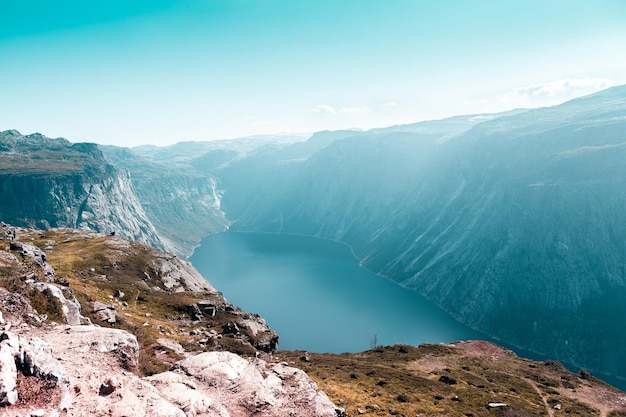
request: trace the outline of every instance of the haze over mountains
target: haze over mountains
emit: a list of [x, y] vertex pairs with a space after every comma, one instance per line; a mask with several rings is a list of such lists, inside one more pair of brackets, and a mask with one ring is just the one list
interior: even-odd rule
[[504, 341], [550, 357], [609, 374], [626, 378], [626, 332], [619, 320], [626, 312], [626, 176], [626, 86], [620, 86], [549, 108], [489, 115], [475, 115], [367, 131], [318, 132], [305, 142], [298, 136], [289, 143], [268, 138], [219, 144], [180, 143], [166, 148], [145, 147], [130, 149], [77, 144], [36, 135], [22, 136], [14, 131], [0, 133], [0, 177], [0, 220], [18, 225], [88, 227], [108, 233], [114, 231], [187, 256], [203, 235], [226, 229], [303, 234], [346, 242], [366, 267], [428, 297], [460, 321]]

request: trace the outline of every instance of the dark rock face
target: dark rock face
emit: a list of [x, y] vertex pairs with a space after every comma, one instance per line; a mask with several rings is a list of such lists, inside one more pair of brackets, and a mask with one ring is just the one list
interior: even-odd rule
[[0, 208], [0, 220], [16, 225], [44, 229], [59, 227], [91, 229], [104, 233], [117, 232], [128, 238], [146, 243], [161, 249], [170, 249], [169, 244], [159, 237], [158, 233], [147, 217], [132, 187], [129, 175], [108, 164], [95, 144], [71, 144], [63, 139], [51, 139], [39, 134], [24, 136], [15, 131], [0, 132], [0, 199], [4, 202]]
[[227, 324], [223, 326], [223, 334], [235, 334], [239, 332], [239, 328], [236, 323], [232, 322], [228, 322]]

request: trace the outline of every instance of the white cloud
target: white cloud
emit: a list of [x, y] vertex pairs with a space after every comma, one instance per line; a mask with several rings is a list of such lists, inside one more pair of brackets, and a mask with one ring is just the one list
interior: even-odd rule
[[548, 82], [520, 87], [502, 97], [502, 102], [528, 105], [539, 104], [537, 105], [553, 104], [584, 95], [590, 94], [607, 88], [615, 84], [610, 79], [602, 78], [567, 78]]
[[353, 106], [349, 107], [342, 107], [340, 110], [341, 113], [350, 114], [356, 114], [361, 113], [368, 112], [371, 110], [366, 106]]
[[384, 103], [383, 106], [388, 107], [393, 107], [398, 106], [398, 103], [396, 102], [391, 101], [391, 102]]
[[472, 117], [468, 119], [468, 121], [473, 122], [480, 122], [490, 120], [491, 120], [495, 117], [492, 115], [477, 115], [479, 116]]
[[320, 104], [322, 105], [317, 105], [313, 110], [313, 112], [318, 113], [324, 113], [331, 114], [335, 114], [336, 112], [335, 108], [329, 105], [328, 105]]

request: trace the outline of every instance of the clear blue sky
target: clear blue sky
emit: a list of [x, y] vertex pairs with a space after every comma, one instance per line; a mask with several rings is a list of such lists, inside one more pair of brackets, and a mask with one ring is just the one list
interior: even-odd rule
[[626, 81], [626, 0], [425, 1], [415, 0], [111, 0], [0, 0], [0, 130], [17, 129], [24, 133], [39, 132], [52, 137], [63, 136], [72, 141], [90, 141], [128, 146], [145, 143], [166, 144], [184, 140], [205, 140], [275, 132], [310, 132], [326, 129], [378, 127], [455, 115], [550, 105]]

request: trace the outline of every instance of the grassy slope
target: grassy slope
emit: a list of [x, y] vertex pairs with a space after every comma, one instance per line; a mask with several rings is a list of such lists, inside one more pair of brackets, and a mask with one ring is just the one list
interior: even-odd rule
[[[356, 354], [319, 354], [281, 351], [276, 356], [306, 371], [337, 404], [346, 408], [349, 415], [360, 414], [359, 410], [374, 416], [400, 415], [409, 416], [588, 416], [618, 416], [624, 408], [626, 397], [623, 393], [590, 376], [583, 378], [568, 371], [555, 361], [537, 362], [519, 358], [509, 351], [487, 342], [472, 341], [446, 345], [422, 345], [415, 347], [400, 345], [382, 347]], [[508, 407], [489, 409], [488, 403], [506, 403]]]

